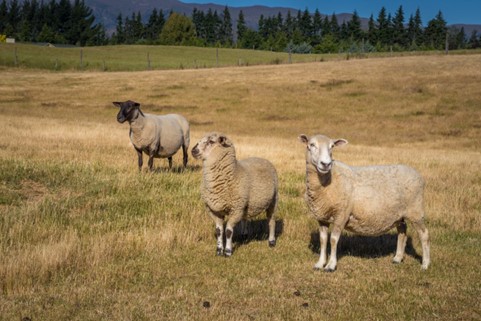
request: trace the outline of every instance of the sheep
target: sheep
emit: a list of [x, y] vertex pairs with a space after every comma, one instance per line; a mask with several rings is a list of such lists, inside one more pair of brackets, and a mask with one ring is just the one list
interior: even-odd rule
[[138, 163], [139, 171], [142, 171], [143, 161], [142, 152], [146, 153], [149, 157], [148, 164], [149, 170], [153, 171], [153, 158], [168, 158], [170, 170], [172, 167], [172, 157], [182, 146], [183, 154], [183, 163], [184, 169], [187, 165], [188, 159], [188, 149], [190, 141], [190, 130], [188, 121], [183, 116], [176, 114], [159, 115], [145, 114], [141, 111], [139, 103], [130, 100], [123, 102], [113, 102], [114, 105], [120, 108], [117, 117], [119, 123], [129, 122], [130, 128], [130, 139], [138, 155]]
[[[229, 258], [232, 254], [232, 240], [234, 228], [239, 221], [253, 217], [266, 210], [269, 230], [268, 242], [270, 247], [274, 247], [276, 243], [275, 234], [275, 220], [274, 216], [278, 200], [278, 179], [276, 170], [270, 162], [264, 159], [254, 157], [237, 161], [234, 144], [224, 134], [213, 132], [202, 138], [193, 148], [191, 152], [194, 159], [201, 159], [203, 164], [203, 175], [201, 189], [201, 195], [208, 211], [216, 226], [217, 247], [215, 252], [219, 256], [224, 255]], [[224, 219], [228, 215], [225, 231], [226, 240], [225, 251], [223, 242], [224, 226]]]
[[[403, 259], [407, 238], [406, 232], [407, 228], [406, 221], [410, 221], [414, 226], [421, 241], [423, 254], [422, 261], [422, 269], [427, 269], [430, 263], [430, 252], [428, 231], [424, 222], [423, 194], [424, 186], [424, 180], [417, 171], [410, 167], [403, 165], [395, 165], [352, 167], [332, 159], [332, 148], [349, 143], [344, 139], [334, 139], [321, 135], [317, 135], [309, 138], [305, 135], [300, 135], [299, 140], [306, 145], [306, 188], [305, 199], [310, 213], [315, 217], [319, 224], [320, 244], [320, 258], [313, 268], [331, 272], [336, 269], [337, 261], [336, 251], [339, 238], [343, 229], [360, 235], [373, 236], [384, 234], [393, 227], [397, 228], [398, 235], [397, 250], [392, 263], [401, 263]], [[326, 251], [329, 225], [331, 225], [331, 237], [330, 242], [331, 248], [330, 257], [327, 263]]]

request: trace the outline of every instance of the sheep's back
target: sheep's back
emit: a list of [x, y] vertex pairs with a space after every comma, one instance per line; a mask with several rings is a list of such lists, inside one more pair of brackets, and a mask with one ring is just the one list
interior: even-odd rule
[[278, 181], [276, 169], [274, 167], [269, 161], [261, 158], [248, 158], [238, 162], [238, 165], [241, 169], [243, 180], [242, 184], [248, 189], [248, 216], [253, 216], [258, 214], [268, 208], [275, 200], [277, 196]]

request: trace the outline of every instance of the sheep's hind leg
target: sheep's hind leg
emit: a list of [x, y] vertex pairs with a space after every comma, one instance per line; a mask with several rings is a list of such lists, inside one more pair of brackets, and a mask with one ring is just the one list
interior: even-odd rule
[[430, 264], [430, 251], [429, 238], [429, 234], [427, 228], [426, 228], [423, 220], [419, 220], [421, 221], [413, 222], [413, 224], [418, 233], [422, 246], [423, 255], [422, 256], [422, 270], [426, 270]]
[[323, 268], [326, 263], [327, 259], [327, 255], [326, 253], [327, 249], [328, 233], [328, 225], [323, 223], [319, 222], [319, 226], [320, 246], [320, 254], [319, 261], [315, 264], [314, 269], [318, 270]]
[[169, 169], [172, 169], [172, 157], [168, 157], [169, 167]]
[[271, 204], [271, 206], [266, 210], [266, 214], [268, 222], [269, 234], [268, 239], [268, 243], [270, 247], [275, 247], [276, 243], [275, 232], [275, 228], [276, 224], [274, 215], [276, 206], [276, 201]]
[[401, 263], [403, 259], [407, 240], [407, 236], [406, 232], [407, 230], [407, 226], [404, 220], [403, 220], [397, 224], [398, 237], [396, 253], [393, 259], [393, 263]]
[[182, 145], [183, 155], [183, 163], [184, 169], [187, 165], [188, 161], [188, 151], [186, 145]]

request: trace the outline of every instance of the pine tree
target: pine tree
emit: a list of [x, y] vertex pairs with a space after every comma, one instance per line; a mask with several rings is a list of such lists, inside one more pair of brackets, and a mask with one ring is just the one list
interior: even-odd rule
[[354, 11], [354, 12], [351, 19], [347, 24], [347, 37], [356, 42], [362, 40], [363, 38], [363, 33], [361, 27], [361, 21], [357, 11]]
[[242, 10], [240, 10], [237, 21], [237, 42], [241, 41], [243, 39], [245, 32], [246, 34], [247, 28], [245, 22], [245, 20], [244, 15]]
[[392, 42], [396, 45], [397, 45], [401, 48], [405, 47], [407, 43], [407, 39], [405, 30], [404, 25], [404, 11], [402, 5], [401, 5], [396, 12], [396, 13], [392, 21], [393, 27], [392, 31], [393, 35], [393, 37]]
[[121, 44], [125, 43], [125, 31], [123, 18], [121, 13], [119, 13], [118, 17], [117, 15], [117, 20], [115, 36], [113, 38], [113, 43], [116, 44]]
[[222, 22], [220, 28], [220, 40], [223, 45], [226, 45], [231, 46], [233, 42], [233, 33], [231, 17], [230, 13], [227, 6], [226, 6], [223, 12], [222, 18]]
[[426, 46], [431, 48], [440, 50], [444, 49], [446, 38], [447, 31], [446, 22], [444, 19], [441, 11], [439, 11], [435, 18], [429, 21], [424, 33], [425, 37], [424, 41]]
[[376, 44], [377, 40], [377, 30], [375, 21], [373, 16], [371, 13], [371, 15], [368, 22], [367, 41], [368, 40], [370, 44]]
[[389, 34], [389, 21], [387, 17], [386, 8], [384, 7], [383, 6], [379, 12], [377, 19], [377, 36], [378, 44], [382, 46], [386, 46], [390, 43]]
[[337, 17], [334, 12], [331, 17], [330, 26], [331, 34], [333, 35], [334, 39], [339, 40], [341, 36], [341, 29], [338, 23]]

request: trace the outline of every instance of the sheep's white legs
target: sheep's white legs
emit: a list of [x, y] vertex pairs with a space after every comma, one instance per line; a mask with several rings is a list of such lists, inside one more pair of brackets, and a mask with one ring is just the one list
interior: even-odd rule
[[407, 226], [404, 220], [400, 222], [399, 222], [397, 226], [398, 236], [397, 246], [396, 253], [393, 259], [393, 263], [401, 263], [403, 259], [405, 251], [405, 249], [407, 241], [407, 236], [406, 232], [407, 230]]
[[328, 263], [325, 267], [324, 270], [327, 272], [331, 272], [335, 271], [337, 264], [337, 246], [342, 230], [342, 229], [334, 225], [331, 232], [331, 237], [330, 241], [331, 249], [330, 257]]
[[319, 222], [319, 226], [320, 246], [320, 256], [319, 261], [315, 264], [314, 268], [317, 269], [321, 269], [323, 268], [327, 261], [327, 253], [328, 229], [328, 225], [323, 223]]
[[216, 255], [220, 256], [224, 254], [223, 233], [223, 222], [224, 222], [223, 218], [221, 218], [217, 216], [212, 213], [209, 213], [213, 220], [214, 220], [216, 227], [215, 233], [216, 235], [217, 244], [216, 251]]
[[424, 223], [421, 219], [421, 221], [413, 222], [413, 224], [418, 233], [422, 246], [423, 255], [422, 258], [422, 269], [426, 270], [428, 267], [430, 263], [430, 251], [429, 238], [429, 234], [427, 228], [426, 228]]
[[267, 209], [266, 214], [268, 222], [269, 232], [268, 240], [269, 244], [270, 247], [274, 247], [276, 244], [275, 233], [275, 229], [276, 221], [275, 223], [274, 213], [276, 208], [276, 204], [277, 200], [276, 201], [272, 203], [270, 207]]
[[225, 233], [226, 237], [225, 256], [230, 257], [232, 254], [232, 241], [234, 228], [236, 224], [240, 222], [242, 218], [242, 215], [239, 215], [233, 214], [229, 219], [227, 222], [226, 227]]

